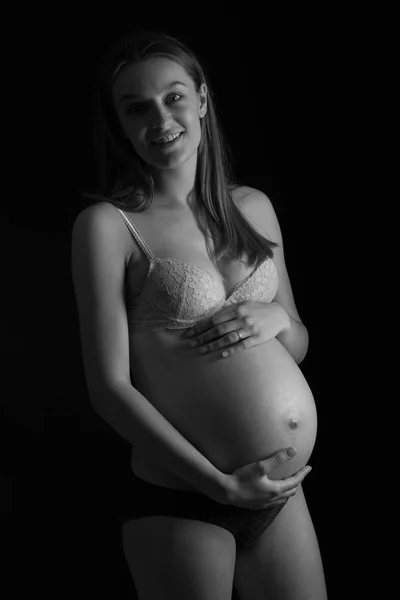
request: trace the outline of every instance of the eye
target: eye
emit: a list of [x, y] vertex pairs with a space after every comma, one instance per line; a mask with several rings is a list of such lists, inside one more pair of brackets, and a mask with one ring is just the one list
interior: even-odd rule
[[[136, 103], [130, 105], [127, 110], [127, 114], [131, 114], [139, 112], [143, 112], [145, 110], [144, 105], [144, 103]], [[178, 97], [178, 100], [175, 100], [171, 103], [176, 103], [179, 99], [183, 97], [183, 94], [175, 93], [168, 95], [167, 97], [167, 101], [168, 100], [172, 97]]]
[[172, 96], [178, 96], [178, 98], [179, 100], [182, 96], [182, 94], [177, 93], [173, 93], [175, 94], [171, 94], [171, 95], [167, 97], [170, 98]]

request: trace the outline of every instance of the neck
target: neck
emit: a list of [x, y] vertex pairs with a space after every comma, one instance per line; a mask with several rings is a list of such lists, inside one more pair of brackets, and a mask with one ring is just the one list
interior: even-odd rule
[[155, 189], [155, 195], [154, 204], [161, 207], [182, 208], [190, 207], [193, 200], [197, 160], [197, 153], [194, 153], [184, 164], [175, 169], [151, 169], [150, 171], [153, 178]]

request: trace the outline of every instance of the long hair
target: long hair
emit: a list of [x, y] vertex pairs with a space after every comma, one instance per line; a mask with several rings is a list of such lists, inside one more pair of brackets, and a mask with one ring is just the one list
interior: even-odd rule
[[[201, 120], [201, 139], [198, 149], [194, 193], [193, 213], [199, 228], [203, 233], [209, 258], [219, 272], [217, 262], [223, 258], [242, 260], [243, 253], [247, 253], [247, 264], [259, 266], [267, 257], [272, 258], [273, 254], [272, 248], [279, 245], [263, 237], [252, 227], [234, 201], [232, 191], [239, 186], [232, 172], [230, 156], [231, 151], [219, 126], [214, 105], [212, 88], [196, 54], [182, 42], [166, 34], [153, 30], [134, 30], [116, 41], [99, 65], [94, 98], [93, 139], [95, 153], [97, 188], [95, 193], [82, 192], [82, 196], [93, 203], [97, 201], [107, 201], [119, 208], [137, 212], [143, 212], [150, 207], [154, 199], [154, 182], [145, 162], [141, 159], [123, 133], [112, 100], [112, 81], [123, 65], [134, 64], [152, 57], [165, 57], [180, 64], [194, 83], [197, 93], [202, 83], [207, 84], [207, 113]], [[209, 236], [214, 242], [214, 256], [209, 243]], [[142, 199], [137, 192], [139, 188], [143, 189]]]

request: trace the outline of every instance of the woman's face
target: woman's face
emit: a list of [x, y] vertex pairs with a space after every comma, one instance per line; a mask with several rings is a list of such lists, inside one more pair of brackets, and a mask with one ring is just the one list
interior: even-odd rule
[[[184, 163], [196, 152], [201, 139], [200, 108], [205, 115], [206, 103], [206, 87], [204, 83], [198, 95], [196, 91], [193, 82], [181, 65], [167, 58], [152, 58], [134, 65], [128, 65], [122, 68], [115, 78], [112, 93], [114, 106], [124, 133], [139, 156], [147, 163], [158, 168], [170, 168]], [[177, 132], [183, 132], [176, 142], [169, 144], [155, 144], [153, 140]]]

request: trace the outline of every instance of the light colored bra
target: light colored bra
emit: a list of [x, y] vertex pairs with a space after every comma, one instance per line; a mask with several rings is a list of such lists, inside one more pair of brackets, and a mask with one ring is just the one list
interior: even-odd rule
[[248, 300], [263, 302], [271, 302], [278, 290], [278, 274], [273, 260], [268, 258], [257, 267], [252, 273], [237, 284], [227, 298], [223, 283], [204, 268], [171, 258], [158, 258], [153, 254], [135, 226], [128, 219], [123, 211], [115, 207], [124, 220], [129, 230], [149, 260], [150, 266], [140, 295], [127, 302], [128, 323], [130, 334], [135, 331], [189, 328], [205, 318], [232, 304]]

